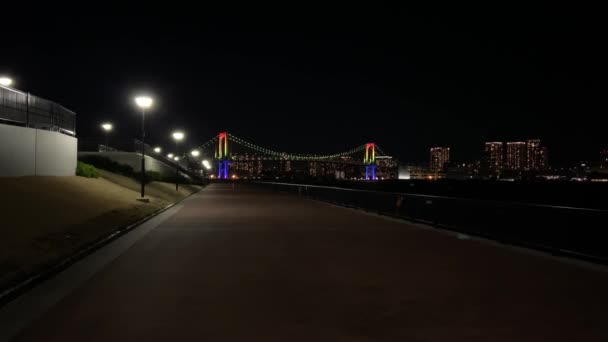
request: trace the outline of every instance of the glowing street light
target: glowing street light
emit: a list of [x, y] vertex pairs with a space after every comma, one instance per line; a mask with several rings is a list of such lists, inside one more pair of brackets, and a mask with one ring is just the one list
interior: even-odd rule
[[142, 152], [141, 155], [141, 198], [144, 198], [145, 194], [145, 178], [146, 174], [145, 171], [145, 111], [151, 107], [153, 103], [153, 98], [146, 96], [139, 96], [134, 99], [137, 106], [140, 108], [142, 116], [141, 137]]
[[161, 147], [155, 147], [154, 150], [155, 153], [161, 153], [162, 151]]
[[[211, 165], [209, 161], [210, 160], [204, 159], [206, 160], [202, 160], [203, 169], [202, 167], [201, 171], [202, 173], [203, 183], [204, 185], [205, 179], [205, 169], [208, 170], [212, 169], [211, 168]], [[212, 174], [211, 176], [213, 176]]]
[[194, 157], [198, 157], [200, 155], [200, 151], [196, 150], [192, 150], [194, 151], [191, 151], [191, 155]]
[[172, 134], [173, 139], [177, 141], [175, 142], [178, 142], [184, 139], [185, 135], [184, 133], [180, 131], [177, 131]]
[[179, 161], [181, 159], [177, 156], [175, 156], [174, 159], [175, 161]]
[[174, 155], [171, 153], [170, 153], [166, 156], [170, 159], [173, 159]]
[[111, 130], [112, 132], [113, 126], [111, 123], [106, 122], [101, 125], [101, 128], [104, 130], [105, 134], [105, 146], [107, 152], [108, 146], [108, 135]]
[[138, 107], [142, 109], [147, 109], [151, 107], [153, 103], [153, 99], [151, 97], [145, 96], [139, 96], [135, 98], [135, 102]]
[[4, 76], [0, 76], [0, 85], [2, 86], [9, 87], [13, 84], [13, 80], [11, 78]]
[[[176, 147], [176, 152], [179, 153], [178, 143], [184, 139], [185, 135], [182, 131], [176, 131], [172, 133], [172, 136], [175, 141]], [[176, 162], [175, 167], [175, 171], [176, 171], [175, 175], [176, 179], [175, 178], [176, 186], [176, 191], [178, 191], [179, 185], [179, 176], [178, 165]], [[176, 161], [180, 160], [176, 156]]]

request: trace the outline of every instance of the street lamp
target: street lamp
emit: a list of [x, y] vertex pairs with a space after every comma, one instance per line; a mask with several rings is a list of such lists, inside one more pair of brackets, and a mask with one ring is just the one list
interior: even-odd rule
[[205, 180], [205, 169], [209, 170], [211, 169], [211, 165], [209, 161], [209, 160], [203, 160], [202, 162], [203, 168], [200, 170], [202, 170], [203, 184], [204, 186]]
[[141, 110], [142, 117], [141, 136], [142, 151], [141, 154], [141, 198], [144, 198], [145, 194], [145, 111], [151, 107], [153, 103], [153, 98], [146, 96], [139, 96], [134, 99], [136, 104]]
[[155, 153], [161, 153], [162, 150], [161, 147], [155, 147], [154, 150]]
[[177, 131], [172, 134], [173, 139], [177, 141], [175, 142], [178, 142], [184, 139], [185, 135], [184, 133], [180, 131]]
[[11, 78], [4, 76], [0, 76], [0, 85], [2, 86], [9, 87], [13, 84], [13, 80]]
[[174, 155], [171, 153], [170, 153], [166, 156], [170, 159], [173, 159]]
[[[196, 159], [201, 155], [201, 152], [197, 149], [195, 149], [190, 152], [190, 153], [193, 158]], [[203, 169], [201, 166], [200, 170], [201, 176], [201, 185], [204, 185], [205, 177], [204, 167]], [[200, 168], [196, 167], [195, 170], [192, 171], [195, 172]], [[196, 161], [192, 164], [196, 165]]]
[[[178, 143], [184, 139], [185, 135], [182, 131], [177, 131], [172, 133], [172, 136], [175, 141], [176, 147], [176, 152], [179, 153], [178, 144]], [[178, 191], [179, 183], [179, 178], [178, 163], [175, 163], [175, 171], [176, 171], [175, 175], [176, 179], [175, 178], [176, 186], [176, 191]], [[180, 160], [176, 156], [176, 161]]]
[[105, 147], [107, 152], [108, 146], [108, 135], [111, 130], [112, 132], [113, 126], [111, 123], [106, 123], [108, 122], [101, 124], [101, 128], [104, 130], [105, 134]]

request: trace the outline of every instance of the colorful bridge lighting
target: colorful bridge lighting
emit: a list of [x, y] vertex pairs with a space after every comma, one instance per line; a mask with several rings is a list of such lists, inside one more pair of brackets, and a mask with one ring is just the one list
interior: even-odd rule
[[365, 180], [377, 180], [376, 171], [377, 167], [375, 157], [375, 143], [367, 143], [365, 146], [365, 155], [364, 159], [365, 169]]
[[218, 145], [217, 158], [221, 160], [229, 158], [228, 151], [228, 134], [227, 132], [223, 132], [218, 135]]
[[218, 170], [217, 179], [237, 179], [236, 175], [231, 175], [230, 170], [231, 160], [228, 140], [236, 143], [240, 146], [254, 151], [254, 153], [268, 156], [277, 160], [288, 160], [288, 159], [300, 161], [328, 161], [340, 159], [353, 156], [364, 151], [363, 165], [365, 168], [365, 180], [377, 180], [376, 148], [382, 156], [385, 153], [374, 143], [367, 143], [343, 152], [323, 155], [315, 154], [293, 154], [275, 151], [252, 143], [230, 134], [226, 132], [222, 132], [198, 148], [202, 149], [207, 146], [217, 143], [214, 148], [214, 156], [218, 164]]
[[367, 143], [365, 146], [365, 151], [364, 164], [375, 164], [375, 144], [373, 143]]
[[218, 160], [218, 179], [229, 179], [229, 168], [230, 162], [228, 150], [228, 132], [223, 132], [218, 135], [218, 148], [216, 153], [216, 157]]

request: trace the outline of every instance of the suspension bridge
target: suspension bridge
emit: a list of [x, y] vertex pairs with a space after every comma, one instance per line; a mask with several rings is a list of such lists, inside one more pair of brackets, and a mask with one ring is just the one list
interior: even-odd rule
[[[274, 171], [274, 174], [283, 173], [306, 173], [317, 176], [332, 175], [338, 175], [337, 178], [356, 178], [368, 180], [375, 180], [379, 179], [378, 168], [378, 159], [389, 158], [376, 143], [366, 143], [345, 151], [331, 154], [302, 154], [277, 151], [266, 147], [261, 146], [226, 132], [222, 132], [197, 147], [205, 155], [213, 158], [217, 167], [217, 179], [223, 179], [238, 178], [242, 175], [254, 177], [270, 170]], [[263, 162], [275, 162], [269, 166], [264, 167]]]

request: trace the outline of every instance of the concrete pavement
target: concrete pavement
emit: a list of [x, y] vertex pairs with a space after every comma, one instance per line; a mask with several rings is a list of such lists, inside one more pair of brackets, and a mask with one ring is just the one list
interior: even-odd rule
[[106, 262], [97, 265], [94, 273], [33, 320], [15, 337], [14, 341], [174, 341], [193, 340], [216, 341], [594, 341], [608, 341], [608, 273], [600, 268], [585, 267], [535, 253], [528, 253], [473, 239], [458, 239], [453, 235], [349, 209], [241, 185], [236, 186], [215, 184], [184, 201], [179, 209], [167, 213], [159, 222]]

